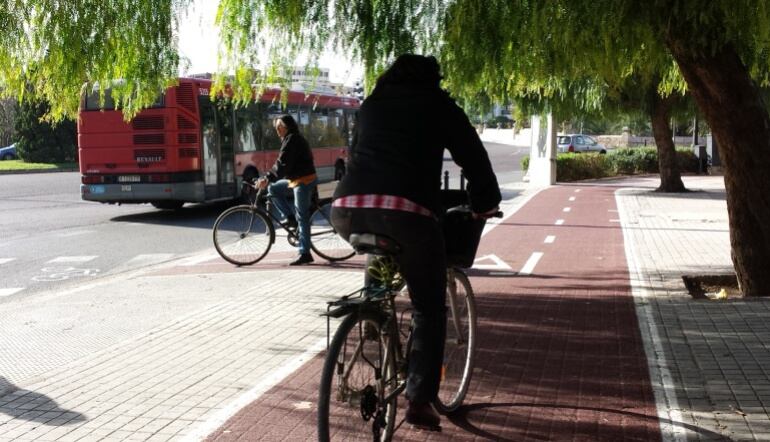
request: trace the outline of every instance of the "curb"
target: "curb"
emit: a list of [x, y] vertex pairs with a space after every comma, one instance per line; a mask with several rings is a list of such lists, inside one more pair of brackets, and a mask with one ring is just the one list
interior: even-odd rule
[[40, 169], [18, 170], [0, 170], [0, 175], [6, 175], [29, 174], [46, 173], [69, 172], [78, 172], [79, 169], [73, 168], [69, 168], [65, 169]]

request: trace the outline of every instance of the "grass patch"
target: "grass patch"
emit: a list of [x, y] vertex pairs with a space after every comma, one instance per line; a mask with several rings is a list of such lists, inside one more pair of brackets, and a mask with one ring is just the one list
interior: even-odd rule
[[5, 172], [18, 172], [29, 171], [52, 170], [76, 170], [78, 167], [78, 163], [27, 163], [21, 160], [8, 160], [4, 161], [0, 161], [0, 173]]

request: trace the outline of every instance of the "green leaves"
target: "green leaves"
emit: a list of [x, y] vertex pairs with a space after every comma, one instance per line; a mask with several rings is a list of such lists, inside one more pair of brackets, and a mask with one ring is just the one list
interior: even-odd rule
[[[64, 2], [53, 0], [12, 0], [0, 15], [0, 22], [11, 25], [9, 33], [0, 38], [0, 93], [20, 99], [44, 99], [51, 103], [49, 118], [74, 117], [77, 113], [81, 89], [86, 82], [112, 86], [112, 96], [129, 116], [153, 102], [159, 92], [172, 82], [177, 74], [178, 58], [175, 39], [176, 25], [176, 11], [186, 6], [188, 0], [137, 1], [133, 0], [73, 0]], [[116, 78], [124, 81], [115, 83]]]
[[[685, 85], [665, 46], [673, 35], [695, 53], [715, 50], [725, 44], [734, 45], [753, 77], [766, 86], [770, 81], [770, 0], [651, 0], [643, 3], [626, 0], [219, 0], [216, 22], [221, 29], [220, 74], [216, 80], [220, 90], [230, 79], [237, 101], [251, 96], [251, 85], [263, 86], [276, 82], [286, 84], [285, 71], [303, 57], [313, 66], [325, 50], [334, 50], [364, 63], [368, 89], [381, 71], [400, 53], [413, 52], [438, 55], [442, 65], [447, 89], [470, 100], [481, 93], [501, 102], [512, 98], [526, 106], [567, 111], [595, 112], [605, 97], [626, 86], [630, 80], [654, 84], [662, 94], [685, 91]], [[172, 83], [178, 70], [177, 22], [192, 0], [7, 0], [7, 7], [0, 11], [0, 92], [6, 96], [49, 99], [52, 118], [75, 115], [84, 82], [113, 85], [112, 95], [129, 116], [151, 103], [158, 91]]]

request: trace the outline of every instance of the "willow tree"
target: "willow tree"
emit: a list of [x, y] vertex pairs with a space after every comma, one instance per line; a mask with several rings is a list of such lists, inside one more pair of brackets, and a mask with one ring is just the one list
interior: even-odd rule
[[492, 0], [483, 7], [472, 1], [454, 1], [445, 22], [443, 54], [452, 81], [462, 85], [472, 81], [502, 90], [526, 88], [552, 94], [553, 76], [571, 78], [592, 73], [613, 85], [622, 84], [629, 76], [662, 74], [658, 89], [662, 95], [687, 91], [694, 98], [719, 144], [724, 161], [733, 262], [743, 293], [749, 296], [770, 295], [770, 274], [766, 271], [770, 257], [770, 177], [766, 172], [770, 164], [770, 118], [757, 86], [768, 84], [770, 40], [770, 14], [767, 1], [701, 0], [653, 0], [643, 3], [620, 0], [559, 1], [541, 2]]
[[642, 112], [649, 118], [658, 156], [658, 166], [660, 177], [659, 191], [668, 192], [682, 192], [686, 190], [681, 177], [671, 123], [671, 118], [674, 111], [685, 103], [685, 99], [679, 91], [660, 91], [664, 84], [658, 75], [654, 75], [650, 78], [641, 78], [637, 75], [628, 78], [618, 87], [614, 89], [608, 94], [611, 98], [605, 106], [617, 109], [622, 113], [633, 113]]
[[55, 120], [76, 116], [82, 89], [86, 81], [103, 86], [110, 85], [114, 100], [130, 115], [153, 102], [159, 93], [174, 81], [178, 71], [179, 58], [176, 43], [177, 19], [191, 0], [84, 0], [70, 1], [48, 0], [7, 0], [0, 12], [0, 84], [0, 95], [31, 101], [43, 100], [51, 104], [49, 116]]

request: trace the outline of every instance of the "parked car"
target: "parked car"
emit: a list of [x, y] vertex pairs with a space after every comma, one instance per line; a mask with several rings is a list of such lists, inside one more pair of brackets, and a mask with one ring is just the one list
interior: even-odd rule
[[0, 160], [9, 160], [16, 159], [17, 157], [15, 143], [9, 146], [1, 148], [0, 149]]
[[607, 147], [599, 143], [593, 138], [587, 135], [579, 134], [557, 135], [557, 152], [561, 153], [572, 152], [578, 153], [587, 152], [597, 152], [603, 154], [607, 153]]

